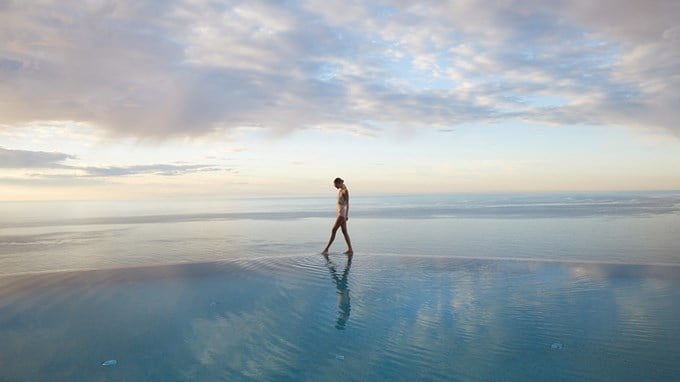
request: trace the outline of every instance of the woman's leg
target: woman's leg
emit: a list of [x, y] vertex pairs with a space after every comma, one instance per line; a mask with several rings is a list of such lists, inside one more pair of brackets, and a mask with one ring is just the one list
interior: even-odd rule
[[324, 254], [328, 252], [329, 248], [333, 242], [335, 238], [338, 228], [340, 228], [344, 220], [344, 217], [340, 216], [338, 216], [332, 228], [331, 236], [327, 245], [323, 251], [321, 252], [324, 253]]
[[350, 239], [348, 232], [346, 219], [343, 218], [341, 222], [341, 226], [342, 232], [349, 250], [344, 253], [349, 255], [353, 254], [353, 251]]

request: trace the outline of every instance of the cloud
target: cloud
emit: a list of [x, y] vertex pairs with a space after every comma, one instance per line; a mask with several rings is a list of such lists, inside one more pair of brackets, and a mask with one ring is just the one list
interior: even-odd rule
[[30, 2], [4, 2], [0, 19], [0, 124], [16, 124], [39, 120], [70, 120], [90, 123], [120, 135], [143, 137], [198, 136], [216, 130], [255, 125], [281, 132], [313, 127], [339, 126], [349, 131], [374, 132], [395, 127], [419, 128], [424, 127], [449, 128], [457, 124], [515, 119], [557, 124], [609, 124], [665, 129], [679, 135], [680, 105], [679, 4], [675, 1], [588, 1], [416, 2], [401, 0], [361, 3], [331, 0], [290, 2], [252, 1], [203, 2], [178, 0], [161, 2], [102, 1], [74, 4], [45, 0]]
[[66, 166], [60, 163], [69, 159], [75, 159], [75, 157], [67, 154], [55, 152], [30, 151], [22, 150], [11, 150], [0, 147], [0, 168], [65, 168]]
[[139, 165], [123, 167], [81, 167], [80, 170], [84, 171], [84, 176], [91, 177], [114, 177], [136, 175], [149, 175], [172, 176], [177, 176], [190, 173], [205, 172], [224, 171], [224, 169], [209, 165], [183, 165], [161, 164], [155, 164], [151, 165]]
[[46, 169], [67, 170], [68, 174], [59, 173], [55, 174], [32, 174], [38, 178], [62, 178], [67, 177], [104, 178], [139, 175], [178, 176], [192, 173], [222, 171], [231, 171], [231, 170], [212, 165], [200, 164], [159, 164], [124, 166], [110, 166], [106, 167], [69, 165], [62, 163], [69, 159], [77, 159], [74, 156], [58, 152], [52, 153], [36, 151], [12, 150], [0, 147], [0, 168], [13, 169]]

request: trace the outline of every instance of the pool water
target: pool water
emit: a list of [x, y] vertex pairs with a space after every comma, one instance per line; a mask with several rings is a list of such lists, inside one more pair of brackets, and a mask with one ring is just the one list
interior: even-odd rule
[[502, 260], [358, 253], [351, 259], [337, 252], [326, 258], [317, 253], [196, 263], [10, 275], [0, 279], [0, 381], [364, 381], [368, 380], [497, 381], [675, 381], [680, 374], [680, 324], [680, 266], [517, 260]]

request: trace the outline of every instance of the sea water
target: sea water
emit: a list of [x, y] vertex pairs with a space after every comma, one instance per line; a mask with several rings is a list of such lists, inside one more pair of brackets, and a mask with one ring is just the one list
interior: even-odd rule
[[345, 257], [343, 237], [339, 234], [328, 258], [320, 255], [334, 218], [334, 197], [256, 198], [214, 202], [4, 203], [0, 224], [0, 380], [104, 381], [109, 380], [202, 380], [373, 380], [674, 381], [680, 374], [680, 328], [677, 324], [680, 302], [680, 192], [647, 193], [352, 196], [349, 225], [356, 256]]

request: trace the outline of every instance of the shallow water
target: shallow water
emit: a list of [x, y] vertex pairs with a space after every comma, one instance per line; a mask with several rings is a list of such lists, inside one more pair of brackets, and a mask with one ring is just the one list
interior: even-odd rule
[[675, 381], [680, 373], [680, 328], [677, 324], [680, 302], [680, 192], [588, 194], [353, 196], [349, 226], [356, 253], [349, 267], [340, 235], [328, 260], [318, 254], [325, 244], [334, 216], [334, 198], [275, 198], [189, 203], [137, 202], [1, 203], [0, 230], [0, 381], [186, 381], [334, 380], [559, 381]]
[[[680, 266], [665, 266], [460, 259], [425, 256], [355, 256], [349, 264], [345, 255], [331, 254], [328, 260], [319, 255], [308, 255], [108, 270], [67, 272], [0, 277], [0, 358], [7, 367], [0, 368], [0, 380], [102, 381], [261, 380], [293, 381], [428, 380], [454, 381], [511, 380], [534, 381], [674, 381], [680, 373], [680, 328], [676, 323], [680, 308]], [[117, 360], [115, 366], [101, 366], [106, 360]]]
[[[680, 264], [680, 193], [666, 192], [648, 193], [587, 194], [475, 194], [469, 195], [353, 196], [349, 228], [355, 248], [364, 255], [390, 254], [485, 258], [512, 258], [608, 262]], [[90, 269], [189, 262], [217, 261], [232, 258], [272, 257], [319, 252], [325, 245], [335, 213], [332, 194], [329, 198], [257, 198], [227, 201], [165, 202], [68, 202], [0, 203], [3, 213], [0, 217], [0, 274], [73, 269]], [[341, 249], [344, 245], [341, 235], [335, 245]]]

